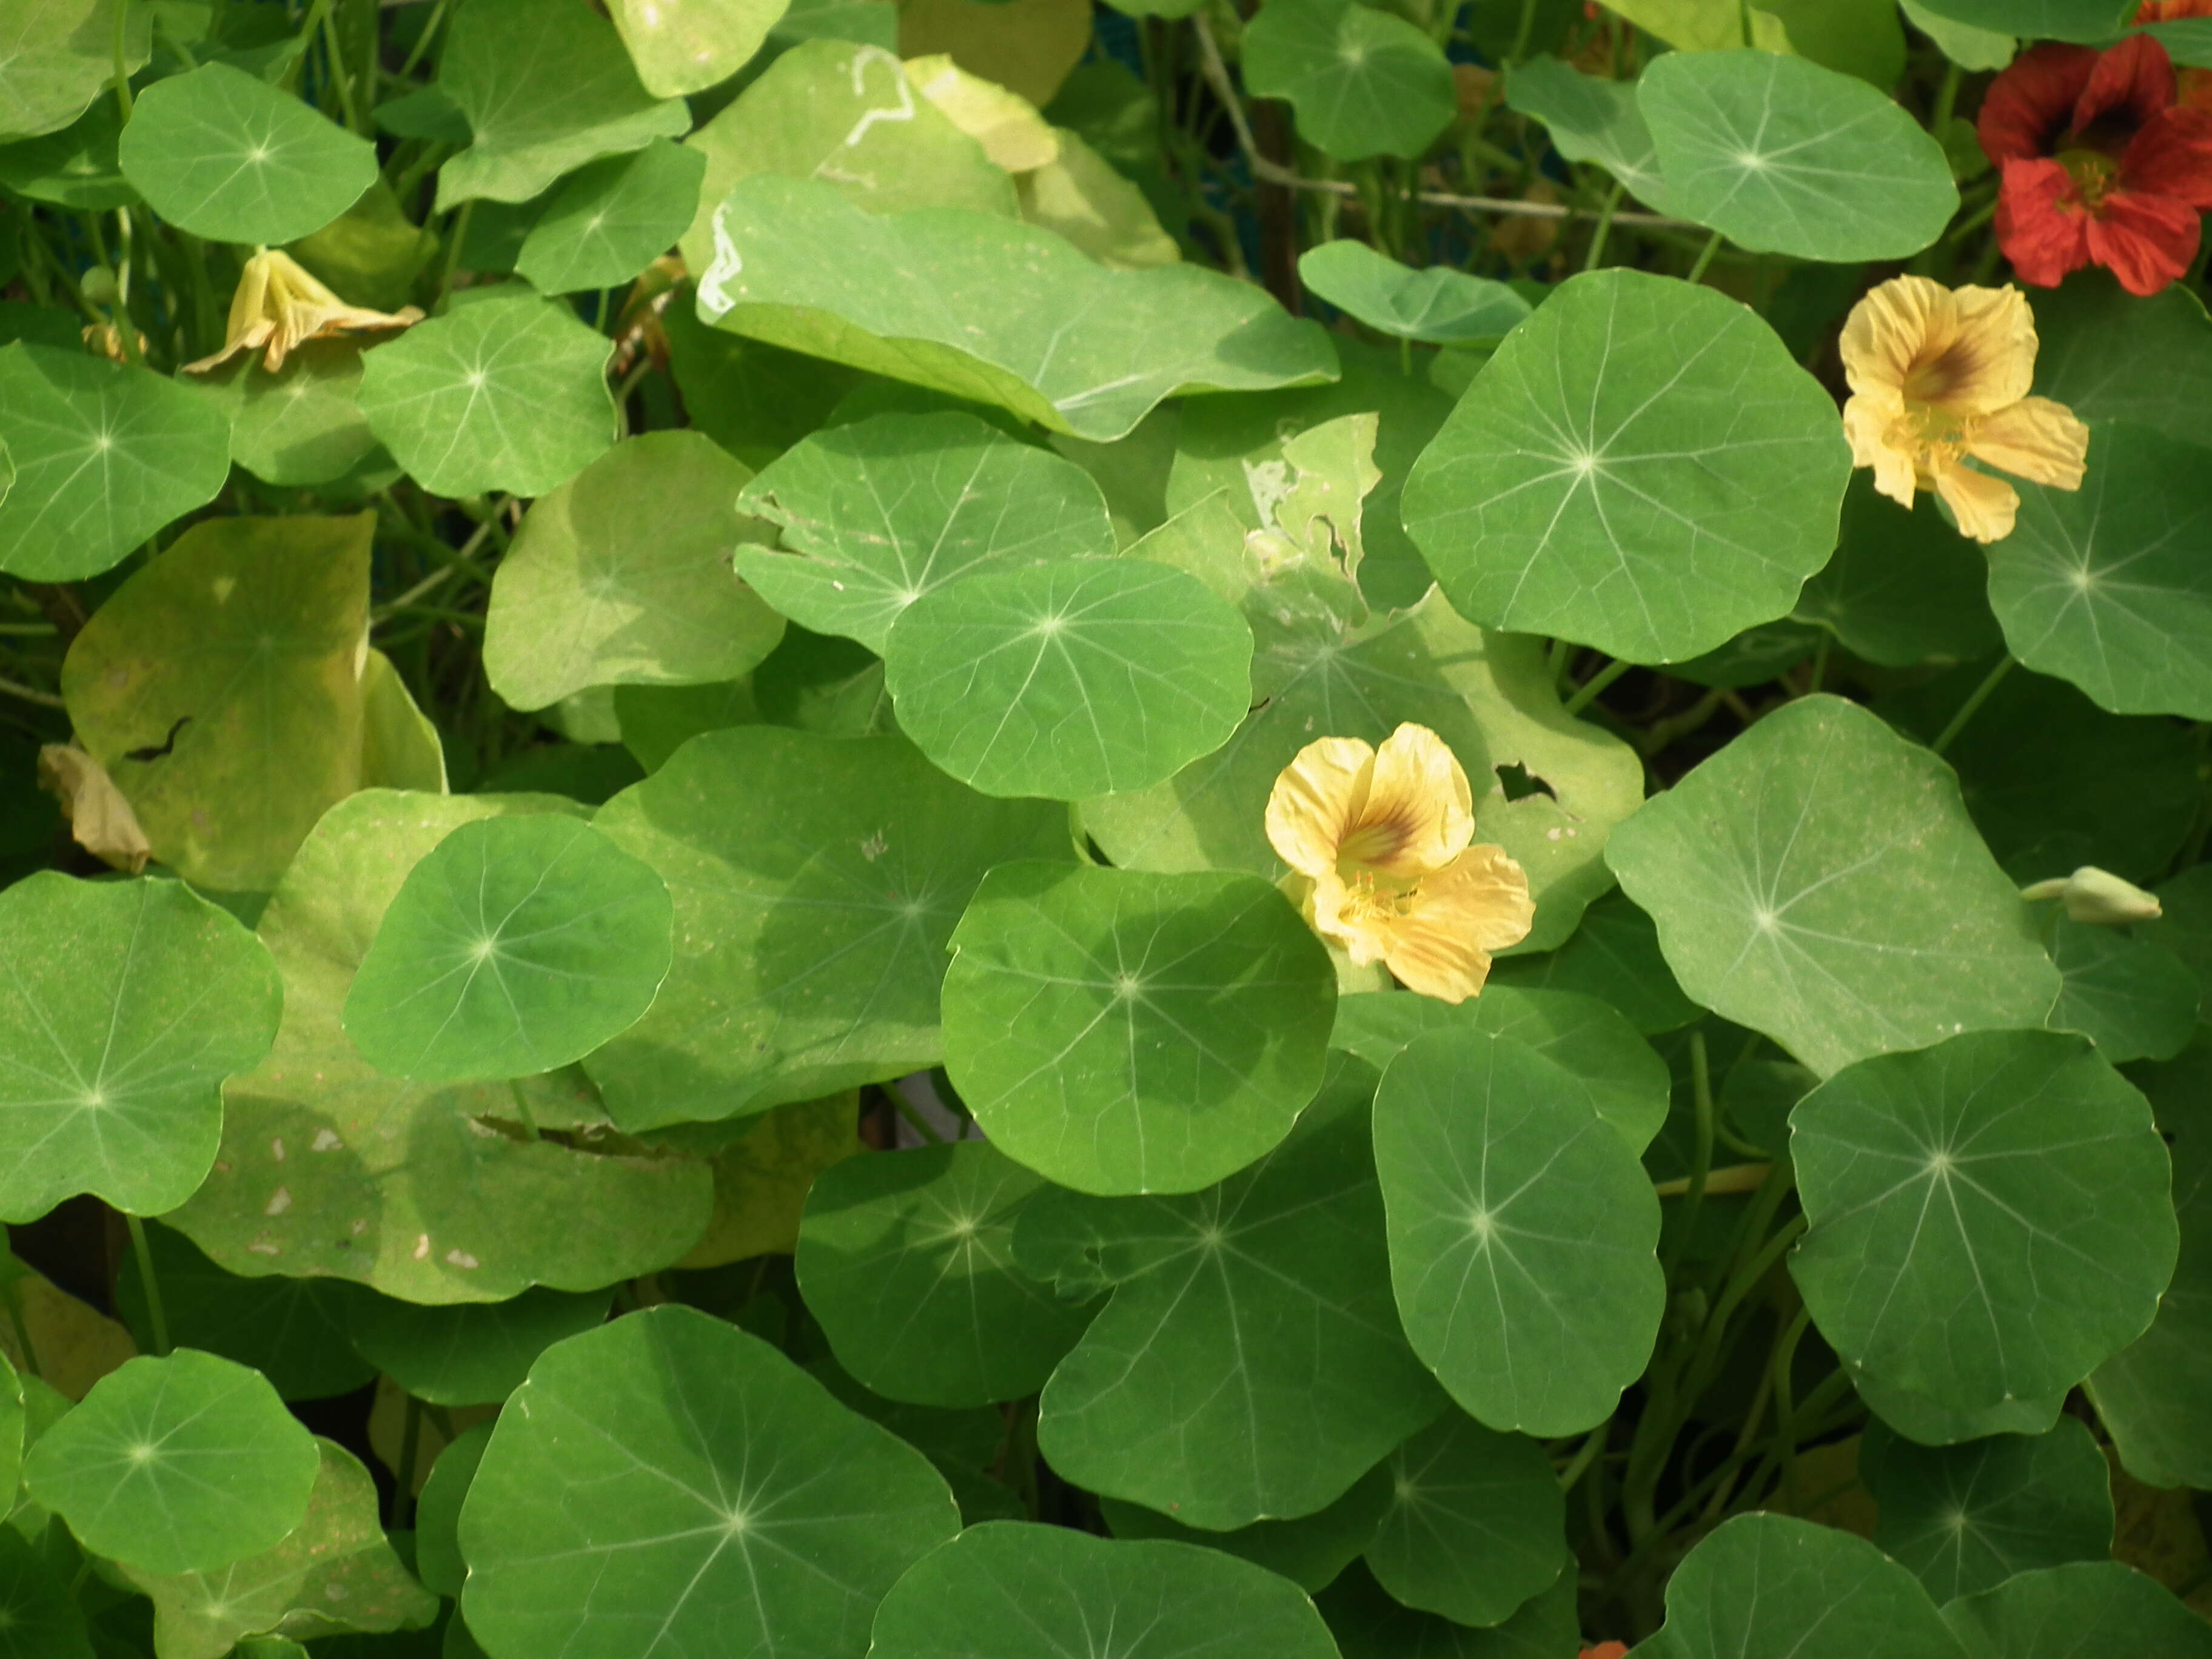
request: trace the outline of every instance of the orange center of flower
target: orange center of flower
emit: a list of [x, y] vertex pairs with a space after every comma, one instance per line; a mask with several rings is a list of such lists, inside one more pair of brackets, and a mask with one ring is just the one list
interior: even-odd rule
[[1357, 824], [1343, 839], [1337, 848], [1339, 873], [1348, 880], [1356, 871], [1389, 860], [1403, 850], [1412, 838], [1412, 826], [1389, 818]]

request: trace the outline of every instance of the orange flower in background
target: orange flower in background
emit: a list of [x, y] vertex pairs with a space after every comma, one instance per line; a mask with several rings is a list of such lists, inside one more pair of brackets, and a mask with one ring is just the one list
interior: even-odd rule
[[1278, 778], [1266, 811], [1269, 842], [1293, 872], [1294, 892], [1315, 931], [1362, 967], [1380, 961], [1410, 989], [1455, 1004], [1480, 993], [1494, 953], [1526, 938], [1534, 911], [1522, 867], [1498, 847], [1474, 843], [1473, 799], [1467, 775], [1449, 748], [1431, 729], [1406, 723], [1376, 748], [1356, 738], [1325, 738], [1306, 746]]
[[2093, 264], [2108, 268], [2132, 294], [2153, 295], [2185, 273], [2196, 254], [2201, 234], [2200, 210], [2212, 204], [2212, 112], [2179, 103], [2176, 75], [2166, 49], [2154, 37], [2137, 33], [2102, 52], [2083, 46], [2045, 43], [2026, 52], [1997, 76], [1986, 94], [1977, 124], [1982, 149], [2002, 173], [1995, 226], [2000, 246], [2024, 282], [2054, 286], [2069, 272]]
[[1629, 1650], [1626, 1644], [1619, 1641], [1610, 1641], [1581, 1650], [1578, 1659], [1626, 1659]]
[[264, 367], [271, 372], [280, 369], [289, 353], [303, 342], [354, 331], [404, 329], [422, 319], [423, 313], [410, 305], [392, 314], [350, 306], [283, 252], [263, 251], [248, 258], [233, 300], [223, 349], [184, 367], [188, 371], [201, 371], [218, 366], [237, 353], [265, 348]]
[[[2134, 21], [2139, 25], [2197, 19], [2212, 19], [2212, 0], [2143, 0]], [[2191, 66], [2178, 69], [2177, 94], [2179, 103], [2194, 107], [2212, 109], [2212, 70]]]
[[1879, 284], [1854, 307], [1841, 333], [1840, 351], [1852, 393], [1842, 413], [1856, 465], [1872, 468], [1876, 490], [1910, 508], [1918, 489], [1936, 491], [1950, 507], [1963, 534], [1984, 544], [2002, 538], [2012, 530], [2020, 499], [2009, 483], [1967, 465], [1969, 456], [2035, 483], [2078, 489], [2084, 473], [2089, 433], [2068, 408], [2051, 399], [2029, 396], [2038, 346], [2032, 313], [2019, 289], [1972, 287], [1950, 289], [1928, 278], [1907, 276]]

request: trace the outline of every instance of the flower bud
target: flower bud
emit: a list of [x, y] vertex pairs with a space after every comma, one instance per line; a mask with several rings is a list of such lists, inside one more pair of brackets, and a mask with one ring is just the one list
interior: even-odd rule
[[2117, 876], [2094, 866], [2081, 866], [2068, 877], [2048, 879], [2022, 889], [2022, 897], [2031, 901], [2058, 899], [2069, 920], [2081, 923], [2112, 926], [2158, 919], [2162, 913], [2159, 900], [2153, 895]]

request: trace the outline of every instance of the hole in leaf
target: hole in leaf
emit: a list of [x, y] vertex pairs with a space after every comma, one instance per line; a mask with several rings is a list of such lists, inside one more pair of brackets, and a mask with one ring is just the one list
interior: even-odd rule
[[1516, 762], [1498, 765], [1494, 769], [1508, 803], [1539, 794], [1557, 801], [1557, 793], [1547, 781], [1528, 772], [1524, 766]]

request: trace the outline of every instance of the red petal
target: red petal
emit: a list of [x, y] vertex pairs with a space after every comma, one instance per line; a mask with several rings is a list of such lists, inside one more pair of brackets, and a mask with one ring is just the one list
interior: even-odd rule
[[2118, 120], [2137, 127], [2149, 123], [2174, 101], [2175, 76], [2166, 49], [2155, 36], [2134, 33], [2099, 56], [2075, 106], [2071, 125], [2075, 131], [2085, 130], [2099, 120]]
[[2119, 183], [2124, 191], [2167, 198], [2200, 209], [2212, 206], [2212, 111], [2179, 106], [2163, 112], [2131, 140], [2121, 159]]
[[2005, 161], [1995, 224], [1999, 246], [2021, 280], [2033, 286], [2056, 286], [2067, 273], [2091, 263], [2088, 238], [2089, 216], [2081, 205], [2071, 179], [2062, 164], [2051, 159]]
[[1994, 163], [2047, 155], [2073, 120], [2075, 108], [2096, 68], [2099, 53], [2090, 47], [2046, 43], [2029, 50], [1996, 76], [1985, 94], [1978, 118], [1978, 134], [1984, 151]]
[[2193, 209], [2168, 198], [2123, 191], [2107, 195], [2095, 216], [2087, 221], [2087, 244], [2091, 259], [2113, 271], [2124, 288], [2140, 297], [2155, 294], [2185, 274], [2197, 253], [2201, 233], [2198, 216]]

